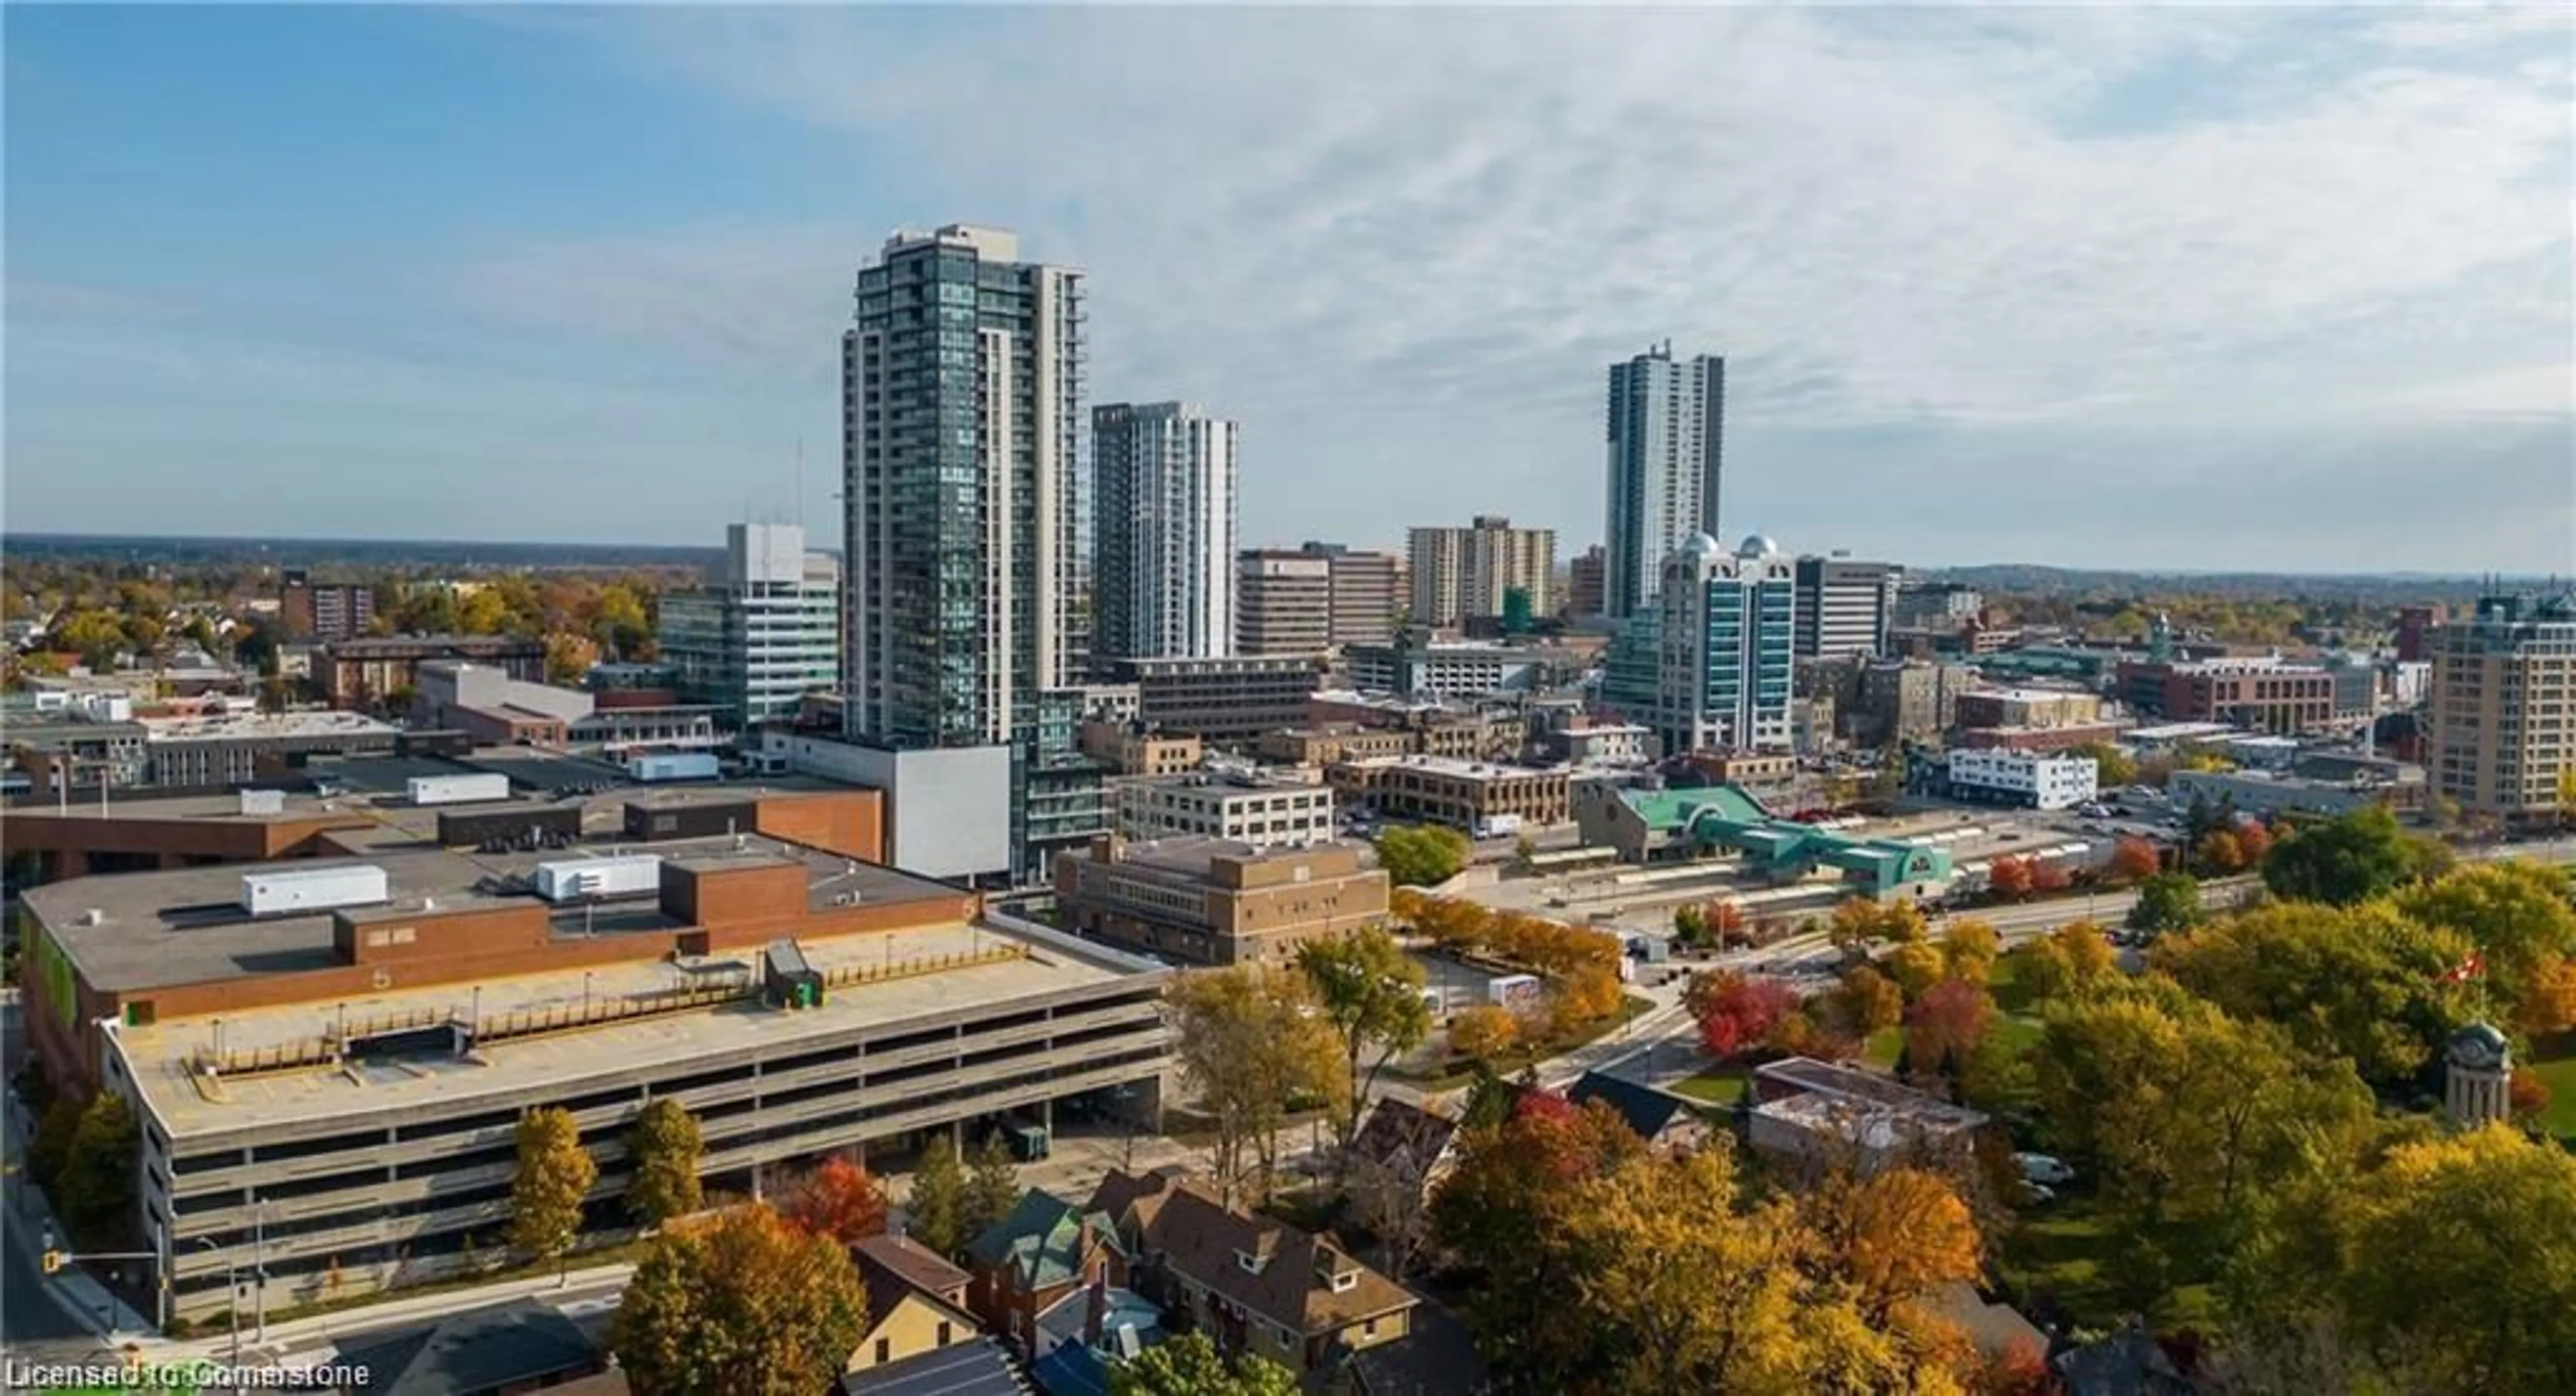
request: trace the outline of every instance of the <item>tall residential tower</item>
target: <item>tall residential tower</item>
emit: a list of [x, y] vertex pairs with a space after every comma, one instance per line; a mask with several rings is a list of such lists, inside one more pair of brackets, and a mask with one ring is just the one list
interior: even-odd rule
[[1414, 527], [1409, 532], [1411, 588], [1410, 620], [1417, 625], [1441, 627], [1460, 625], [1472, 618], [1504, 616], [1511, 592], [1523, 593], [1533, 614], [1553, 614], [1554, 530], [1514, 528], [1504, 516], [1477, 516], [1468, 527]]
[[1014, 234], [952, 224], [928, 235], [900, 231], [886, 241], [880, 261], [857, 274], [855, 324], [843, 339], [845, 549], [849, 630], [844, 655], [850, 736], [897, 749], [1004, 744], [1034, 730], [1037, 695], [1079, 673], [1085, 659], [1073, 647], [1071, 601], [1079, 585], [1084, 318], [1082, 275], [1072, 269], [1020, 262]]
[[1102, 658], [1221, 657], [1234, 653], [1236, 619], [1237, 465], [1238, 424], [1208, 415], [1194, 404], [1173, 402], [1148, 405], [1108, 404], [1093, 411], [1095, 482], [1092, 647]]
[[1653, 601], [1663, 561], [1695, 534], [1719, 535], [1725, 368], [1723, 357], [1703, 355], [1677, 362], [1668, 343], [1609, 369], [1606, 418], [1608, 480], [1605, 613], [1612, 618], [1628, 617]]

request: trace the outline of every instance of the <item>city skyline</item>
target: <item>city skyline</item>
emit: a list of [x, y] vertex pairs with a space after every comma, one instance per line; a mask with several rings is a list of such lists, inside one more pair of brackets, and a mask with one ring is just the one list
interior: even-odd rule
[[[836, 397], [824, 348], [847, 319], [848, 278], [888, 228], [970, 220], [1017, 230], [1032, 260], [1085, 268], [1094, 298], [1092, 399], [1218, 402], [1263, 442], [1242, 483], [1242, 541], [1398, 545], [1404, 527], [1489, 511], [1559, 531], [1570, 554], [1601, 537], [1600, 367], [1659, 340], [1730, 359], [1726, 528], [1932, 566], [1990, 561], [2207, 570], [2565, 571], [2571, 498], [2565, 19], [2525, 9], [2481, 12], [1704, 13], [1656, 17], [1669, 42], [1639, 46], [1564, 14], [1039, 12], [12, 11], [7, 18], [13, 208], [8, 316], [15, 529], [698, 543], [709, 515], [787, 513], [804, 442], [806, 522], [825, 538]], [[993, 100], [954, 131], [915, 125], [928, 72]], [[1071, 114], [1060, 85], [1133, 79], [1133, 101]], [[1273, 71], [1214, 82], [1245, 51]]]

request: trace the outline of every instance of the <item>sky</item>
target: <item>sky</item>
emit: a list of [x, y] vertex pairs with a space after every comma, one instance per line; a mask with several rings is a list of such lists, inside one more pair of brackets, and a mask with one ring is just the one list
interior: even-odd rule
[[893, 229], [965, 221], [1017, 229], [1026, 256], [1088, 271], [1093, 401], [1190, 399], [1242, 422], [1244, 542], [1400, 544], [1404, 527], [1492, 514], [1558, 529], [1560, 557], [1601, 537], [1606, 365], [1661, 341], [1730, 359], [1725, 533], [1912, 563], [2340, 571], [2576, 571], [2576, 49], [2558, 8], [1011, 8], [949, 8], [9, 6], [5, 12], [5, 522], [11, 530], [713, 544], [728, 519], [798, 517], [837, 543], [838, 347], [855, 273]]

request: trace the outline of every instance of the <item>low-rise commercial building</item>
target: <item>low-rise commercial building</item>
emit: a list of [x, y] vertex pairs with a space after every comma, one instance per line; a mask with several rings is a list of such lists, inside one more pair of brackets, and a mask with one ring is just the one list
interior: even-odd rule
[[278, 775], [320, 756], [347, 757], [392, 754], [399, 738], [398, 728], [352, 712], [312, 711], [273, 714], [217, 708], [194, 716], [144, 717], [146, 768], [142, 785], [163, 790], [219, 790]]
[[1320, 784], [1279, 780], [1240, 771], [1211, 771], [1122, 781], [1115, 789], [1118, 834], [1132, 840], [1156, 839], [1178, 835], [1208, 835], [1258, 848], [1328, 842], [1336, 836], [1333, 791]]
[[2097, 744], [2119, 744], [2130, 731], [2124, 722], [2107, 721], [2044, 727], [2005, 726], [1961, 728], [1953, 734], [1952, 744], [1964, 748], [1989, 748], [2038, 753], [2064, 752]]
[[568, 746], [572, 727], [592, 714], [597, 702], [592, 693], [512, 678], [495, 668], [452, 659], [427, 660], [418, 665], [411, 719], [416, 726], [465, 732], [478, 743]]
[[1435, 638], [1419, 628], [1404, 632], [1388, 645], [1351, 645], [1344, 653], [1352, 683], [1361, 689], [1420, 700], [1463, 699], [1541, 691], [1558, 686], [1581, 672], [1581, 661], [1571, 652], [1555, 646]]
[[1164, 776], [1181, 774], [1197, 769], [1204, 759], [1204, 744], [1197, 735], [1167, 733], [1144, 727], [1139, 723], [1092, 720], [1083, 722], [1079, 730], [1079, 749], [1086, 756], [1107, 766], [1113, 773], [1126, 776]]
[[1415, 753], [1420, 741], [1415, 733], [1404, 729], [1363, 726], [1355, 723], [1335, 722], [1265, 733], [1256, 744], [1256, 752], [1263, 760], [1291, 765], [1321, 768], [1340, 761]]
[[52, 1081], [117, 1091], [138, 1120], [139, 1232], [158, 1255], [173, 1312], [194, 1318], [226, 1307], [228, 1276], [264, 1273], [269, 1308], [452, 1276], [508, 1225], [516, 1121], [532, 1106], [568, 1109], [601, 1172], [584, 1227], [621, 1226], [627, 1134], [646, 1100], [679, 1100], [704, 1133], [701, 1173], [746, 1190], [765, 1168], [1011, 1114], [1044, 1125], [1058, 1099], [1155, 1101], [1170, 1058], [1158, 967], [1051, 930], [987, 913], [976, 895], [777, 838], [668, 840], [648, 854], [379, 852], [368, 859], [84, 878], [31, 891], [30, 1038]]
[[426, 660], [447, 659], [462, 660], [498, 668], [509, 678], [539, 683], [545, 676], [545, 644], [539, 639], [496, 636], [431, 635], [418, 636], [362, 637], [328, 643], [316, 667], [315, 676], [331, 706], [347, 708], [384, 703], [416, 690], [418, 665]]
[[2042, 810], [2070, 809], [2094, 799], [2097, 794], [2097, 764], [2091, 757], [2053, 756], [2012, 749], [1956, 749], [1947, 754], [1947, 792], [1956, 799], [2015, 805]]
[[1086, 935], [1186, 963], [1220, 965], [1259, 961], [1285, 963], [1309, 940], [1341, 934], [1382, 920], [1388, 908], [1389, 882], [1365, 844], [1341, 843], [1261, 849], [1203, 835], [1138, 842], [1103, 836], [1085, 850], [1059, 856], [1054, 867], [1054, 888], [1066, 925]]
[[2220, 772], [2177, 770], [2169, 779], [2169, 794], [2179, 803], [2229, 804], [2241, 813], [2265, 817], [2296, 813], [2336, 816], [2371, 804], [2405, 812], [2423, 807], [2426, 790], [2425, 771], [2418, 767], [2404, 767], [2398, 779], [2359, 777], [2337, 780], [2249, 771]]
[[1650, 730], [1636, 723], [1586, 722], [1547, 730], [1538, 739], [1552, 759], [1573, 765], [1640, 765], [1652, 759], [1654, 753]]
[[2087, 691], [2032, 688], [1980, 688], [1956, 696], [1954, 718], [1957, 727], [1970, 729], [1993, 728], [2049, 728], [2097, 724], [2101, 718], [2100, 695]]
[[2121, 663], [2116, 674], [2120, 698], [2132, 711], [2167, 722], [2215, 722], [2259, 731], [2293, 734], [2330, 727], [2336, 715], [2336, 679], [2328, 669], [2271, 658], [2228, 658], [2205, 660], [2148, 660]]
[[1327, 768], [1327, 779], [1348, 805], [1363, 806], [1389, 818], [1431, 821], [1476, 833], [1510, 824], [1551, 825], [1564, 823], [1571, 817], [1569, 771], [1562, 767], [1539, 769], [1435, 756], [1419, 755], [1346, 760]]
[[1952, 1105], [1872, 1072], [1803, 1057], [1792, 1057], [1755, 1068], [1748, 1142], [1758, 1152], [1819, 1173], [1847, 1169], [1866, 1176], [1917, 1159], [1967, 1160], [1989, 1119], [1982, 1113]]
[[1966, 666], [1921, 659], [1892, 659], [1863, 662], [1852, 675], [1852, 700], [1842, 707], [1845, 734], [1857, 745], [1877, 747], [1935, 736], [1955, 724], [1957, 701], [1976, 686], [1975, 671]]

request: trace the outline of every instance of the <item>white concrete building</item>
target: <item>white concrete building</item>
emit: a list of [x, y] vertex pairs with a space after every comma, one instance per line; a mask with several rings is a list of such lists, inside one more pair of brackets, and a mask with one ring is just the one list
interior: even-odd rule
[[663, 659], [675, 671], [678, 689], [684, 701], [716, 705], [730, 722], [745, 724], [792, 717], [803, 694], [833, 689], [840, 682], [839, 569], [834, 557], [806, 550], [804, 529], [799, 525], [736, 523], [727, 527], [726, 558], [719, 573], [703, 589], [669, 594], [662, 600], [658, 630]]
[[1725, 359], [1707, 354], [1676, 361], [1669, 342], [1608, 369], [1606, 421], [1607, 493], [1604, 601], [1606, 615], [1616, 620], [1636, 613], [1655, 601], [1664, 560], [1696, 534], [1719, 535], [1725, 383]]
[[1333, 790], [1323, 785], [1271, 779], [1253, 775], [1215, 771], [1121, 781], [1117, 786], [1117, 823], [1122, 838], [1155, 839], [1176, 835], [1203, 834], [1259, 848], [1329, 842], [1336, 834]]
[[2043, 810], [2067, 809], [2090, 801], [2097, 796], [2097, 764], [2092, 758], [2044, 754], [1998, 748], [1957, 749], [1948, 753], [1947, 776], [1951, 795], [1956, 798], [2017, 805]]
[[1236, 652], [1238, 423], [1209, 415], [1196, 404], [1169, 402], [1157, 404], [1103, 404], [1092, 413], [1095, 488], [1092, 651], [1105, 658], [1224, 657]]

